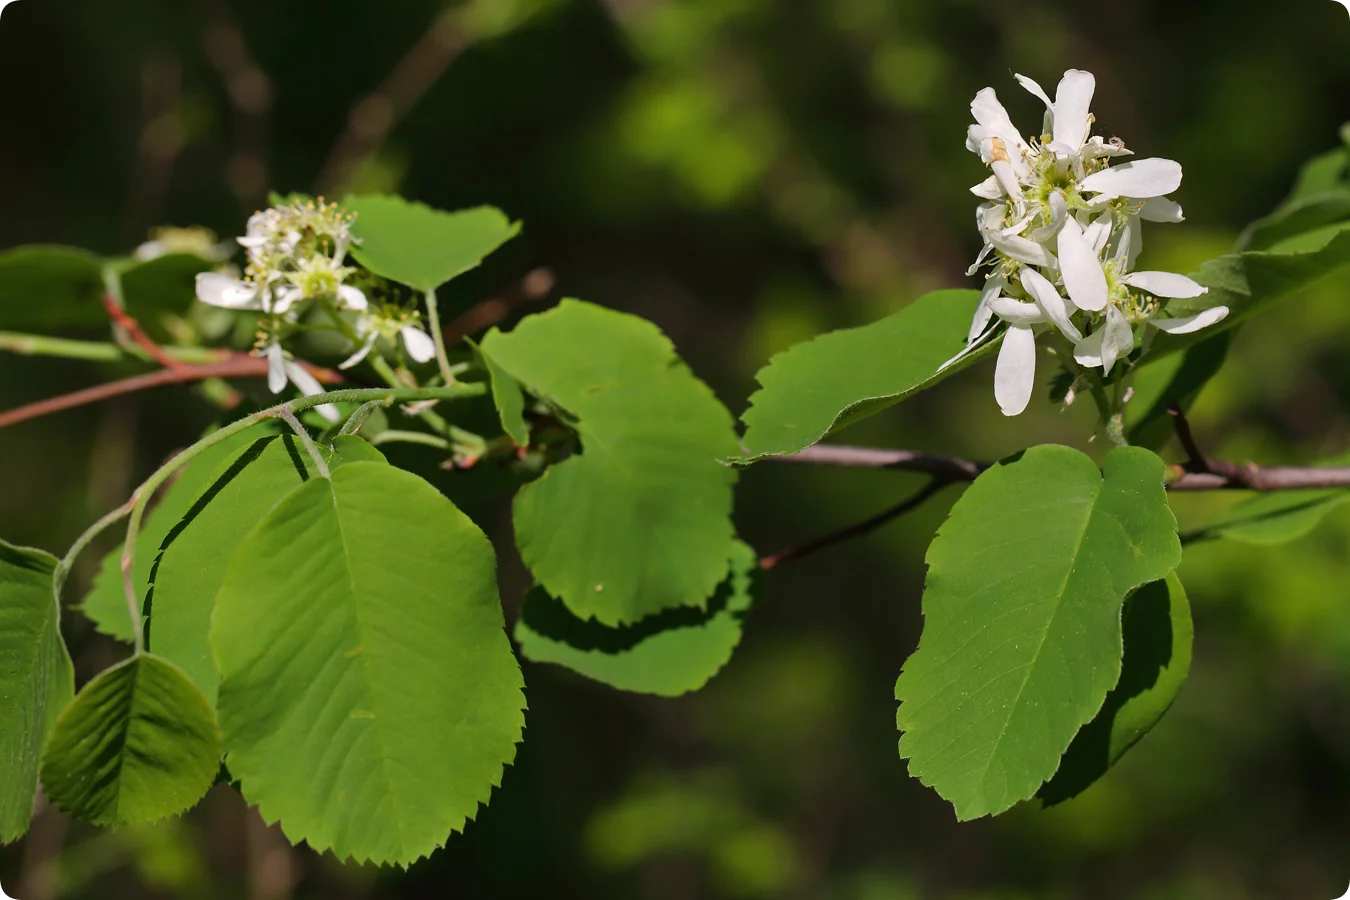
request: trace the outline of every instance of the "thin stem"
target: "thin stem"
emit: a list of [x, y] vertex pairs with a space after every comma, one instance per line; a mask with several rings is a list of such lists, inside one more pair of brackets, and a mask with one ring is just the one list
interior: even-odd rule
[[371, 443], [376, 446], [392, 443], [407, 443], [428, 446], [447, 451], [452, 449], [451, 441], [443, 437], [422, 432], [395, 430], [385, 430], [371, 439]]
[[106, 292], [102, 298], [102, 303], [109, 316], [118, 327], [151, 359], [167, 369], [179, 369], [183, 364], [170, 356], [144, 332], [138, 321], [126, 312], [119, 297]]
[[314, 462], [316, 469], [324, 479], [331, 477], [331, 473], [317, 446], [305, 427], [290, 410], [283, 408], [278, 411], [278, 415], [297, 435]]
[[[183, 384], [215, 378], [248, 377], [266, 377], [268, 372], [267, 360], [240, 353], [232, 355], [222, 362], [165, 369], [99, 385], [40, 401], [0, 413], [0, 429], [29, 420], [119, 396], [171, 384]], [[300, 363], [322, 383], [341, 383], [344, 376], [332, 371]]]
[[[97, 362], [115, 362], [130, 358], [141, 359], [142, 353], [131, 353], [114, 343], [66, 339], [32, 334], [0, 331], [0, 351], [30, 356], [46, 356]], [[231, 351], [205, 348], [162, 348], [163, 352], [177, 362], [197, 364], [219, 362], [229, 357]]]
[[[374, 354], [370, 357], [373, 370], [391, 386], [396, 388], [401, 386], [397, 373], [390, 367], [387, 361], [381, 356]], [[432, 429], [442, 434], [449, 434], [450, 424], [442, 417], [430, 409], [422, 409], [415, 414], [429, 425]]]
[[373, 413], [383, 405], [380, 401], [370, 401], [360, 406], [352, 413], [339, 431], [337, 436], [350, 436], [358, 434]]
[[794, 561], [841, 543], [870, 533], [899, 517], [917, 508], [944, 488], [953, 483], [952, 479], [941, 476], [934, 476], [925, 487], [898, 505], [856, 525], [824, 536], [797, 547], [760, 559], [760, 568], [766, 570], [778, 567], [784, 563]]
[[434, 290], [427, 290], [425, 296], [428, 313], [428, 321], [436, 350], [437, 362], [443, 379], [446, 384], [452, 384], [455, 380], [454, 375], [451, 371], [448, 359], [438, 311], [436, 295]]
[[131, 513], [139, 500], [139, 488], [126, 503], [103, 516], [78, 537], [63, 559], [58, 563], [53, 572], [53, 593], [59, 617], [61, 606], [61, 595], [65, 582], [79, 555], [105, 530]]

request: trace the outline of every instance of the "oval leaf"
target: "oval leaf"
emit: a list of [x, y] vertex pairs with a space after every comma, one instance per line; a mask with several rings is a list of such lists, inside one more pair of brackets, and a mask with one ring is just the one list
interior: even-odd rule
[[1124, 651], [1119, 682], [1108, 695], [1100, 713], [1080, 731], [1066, 753], [1053, 779], [1041, 788], [1038, 797], [1048, 806], [1073, 798], [1096, 781], [1159, 722], [1175, 700], [1189, 672], [1192, 659], [1194, 632], [1188, 598], [1175, 572], [1162, 581], [1153, 582], [1135, 591], [1125, 603], [1122, 622]]
[[56, 720], [74, 696], [74, 677], [72, 664], [60, 634], [59, 608], [53, 594], [52, 574], [58, 560], [43, 551], [17, 547], [0, 540], [0, 844], [16, 840], [27, 831], [33, 806], [43, 746]]
[[861, 327], [827, 333], [777, 355], [756, 376], [762, 388], [750, 397], [750, 407], [741, 417], [747, 427], [743, 440], [747, 462], [769, 456], [795, 453], [850, 424], [878, 413], [985, 356], [998, 344], [992, 342], [941, 373], [937, 370], [963, 348], [980, 295], [976, 290], [944, 290], [926, 294], [892, 316]]
[[152, 822], [185, 811], [203, 797], [214, 781], [220, 766], [220, 736], [215, 717], [204, 696], [176, 666], [151, 655], [139, 655], [101, 674], [82, 689], [57, 723], [43, 761], [42, 782], [49, 799], [72, 816], [97, 825], [115, 827]]
[[55, 245], [35, 245], [15, 248], [0, 254], [0, 330], [44, 331], [74, 326], [103, 324], [109, 321], [101, 300], [103, 292], [102, 260], [89, 252], [75, 248]]
[[245, 797], [294, 841], [361, 861], [409, 864], [443, 844], [490, 796], [522, 735], [524, 701], [521, 674], [503, 629], [492, 546], [473, 523], [425, 481], [388, 465], [358, 461], [298, 487], [249, 534], [232, 559], [218, 598], [210, 639], [221, 674], [219, 705], [229, 766]]
[[520, 223], [513, 223], [499, 210], [487, 206], [454, 212], [446, 212], [393, 196], [348, 196], [343, 205], [358, 214], [351, 233], [361, 242], [352, 246], [352, 256], [374, 274], [426, 291], [432, 291], [449, 280], [479, 265], [483, 259], [520, 231]]
[[538, 582], [579, 617], [596, 619], [605, 625], [631, 624], [670, 607], [703, 607], [726, 572], [734, 535], [730, 517], [736, 473], [718, 461], [737, 453], [732, 418], [709, 389], [689, 372], [658, 328], [644, 320], [571, 299], [553, 310], [525, 318], [509, 335], [494, 331], [485, 337], [482, 351], [531, 393], [553, 404], [577, 430], [582, 450], [521, 489], [514, 504], [515, 533], [522, 557]]
[[984, 472], [959, 500], [926, 555], [929, 568], [923, 602], [925, 625], [919, 647], [906, 663], [896, 686], [901, 755], [910, 759], [910, 772], [954, 804], [960, 820], [998, 813], [1031, 796], [1054, 772], [1076, 732], [1096, 715], [1121, 672], [1121, 605], [1137, 586], [1167, 576], [1181, 560], [1175, 520], [1165, 500], [1163, 461], [1139, 447], [1112, 450], [1100, 472], [1086, 455], [1064, 446], [1035, 447]]
[[[147, 647], [181, 667], [215, 705], [219, 677], [207, 642], [213, 611], [231, 556], [251, 530], [294, 489], [313, 476], [312, 461], [293, 434], [260, 438], [222, 462], [164, 538], [155, 561], [147, 603]], [[359, 437], [341, 437], [334, 452], [319, 448], [332, 469], [351, 461], [383, 461], [382, 455]]]
[[667, 610], [632, 625], [611, 628], [573, 616], [563, 604], [536, 587], [529, 594], [514, 632], [524, 657], [537, 662], [554, 663], [619, 689], [673, 697], [702, 688], [730, 659], [741, 638], [743, 619], [761, 591], [761, 574], [756, 556], [749, 547], [738, 543], [726, 578], [718, 588], [706, 611], [690, 608]]

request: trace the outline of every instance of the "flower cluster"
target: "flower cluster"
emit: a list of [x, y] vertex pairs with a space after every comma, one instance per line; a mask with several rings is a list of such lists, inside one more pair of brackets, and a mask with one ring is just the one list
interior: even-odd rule
[[[435, 358], [435, 344], [418, 323], [417, 313], [370, 303], [364, 291], [347, 281], [359, 270], [344, 264], [348, 250], [356, 240], [350, 231], [355, 215], [321, 199], [282, 204], [256, 213], [248, 221], [247, 235], [237, 239], [248, 255], [243, 279], [217, 272], [203, 273], [197, 277], [196, 292], [199, 300], [215, 307], [261, 312], [255, 354], [269, 360], [269, 389], [279, 394], [290, 382], [307, 395], [321, 393], [321, 385], [283, 349], [282, 341], [296, 326], [311, 303], [318, 303], [357, 345], [357, 351], [341, 365], [345, 369], [365, 359], [379, 337], [401, 338], [410, 358], [423, 363]], [[319, 412], [335, 420], [337, 411], [319, 406]]]
[[1186, 318], [1158, 318], [1165, 298], [1194, 298], [1208, 290], [1185, 275], [1134, 269], [1142, 244], [1142, 222], [1175, 223], [1183, 220], [1181, 207], [1166, 196], [1180, 186], [1183, 171], [1177, 162], [1154, 158], [1114, 164], [1114, 160], [1132, 155], [1120, 139], [1091, 136], [1094, 75], [1070, 69], [1060, 82], [1054, 101], [1035, 81], [1017, 74], [1018, 83], [1046, 104], [1044, 123], [1040, 136], [1024, 140], [991, 87], [978, 92], [970, 108], [977, 123], [968, 129], [967, 148], [978, 155], [993, 173], [971, 191], [984, 201], [977, 210], [977, 226], [985, 243], [970, 273], [991, 266], [964, 350], [948, 366], [988, 341], [1006, 325], [995, 376], [995, 396], [1005, 416], [1018, 415], [1028, 405], [1034, 382], [1037, 332], [1053, 328], [1071, 343], [1073, 358], [1082, 368], [1100, 368], [1104, 377], [1147, 336], [1145, 326], [1172, 333], [1187, 333], [1212, 325], [1228, 315], [1226, 307], [1216, 307]]

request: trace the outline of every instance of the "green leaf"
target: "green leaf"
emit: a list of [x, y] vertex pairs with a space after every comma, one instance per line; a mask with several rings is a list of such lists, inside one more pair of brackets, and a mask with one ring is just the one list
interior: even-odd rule
[[659, 329], [644, 320], [571, 299], [551, 311], [527, 317], [509, 334], [495, 332], [484, 337], [483, 352], [531, 393], [553, 405], [577, 430], [581, 450], [520, 490], [514, 505], [515, 533], [522, 557], [537, 581], [577, 616], [611, 626], [632, 623], [671, 607], [704, 606], [725, 573], [735, 535], [730, 518], [735, 472], [718, 461], [738, 452], [731, 416], [707, 387], [690, 373]]
[[53, 245], [33, 245], [15, 248], [0, 254], [0, 329], [30, 331], [51, 330], [74, 326], [105, 324], [108, 318], [101, 299], [104, 290], [101, 258], [78, 248]]
[[520, 223], [513, 223], [500, 211], [491, 207], [481, 207], [455, 212], [446, 212], [393, 196], [367, 195], [347, 197], [343, 206], [358, 214], [351, 233], [361, 241], [352, 247], [352, 254], [359, 263], [376, 274], [426, 292], [479, 265], [483, 259], [520, 231]]
[[80, 820], [108, 827], [149, 823], [187, 810], [205, 795], [219, 771], [221, 740], [215, 717], [204, 696], [175, 665], [151, 655], [138, 655], [102, 673], [82, 689], [57, 722], [42, 765], [42, 783], [50, 800]]
[[[489, 375], [492, 395], [503, 429], [518, 447], [524, 447], [529, 444], [531, 435], [529, 423], [524, 419], [525, 397], [520, 384], [491, 359], [480, 351], [478, 354]], [[488, 333], [500, 333], [495, 327]]]
[[[1292, 542], [1308, 534], [1328, 515], [1350, 499], [1350, 489], [1311, 489], [1261, 493], [1219, 514], [1203, 529], [1186, 535], [1186, 540], [1225, 539], [1256, 545], [1274, 545]], [[1350, 456], [1329, 464], [1342, 466], [1350, 465]]]
[[741, 638], [743, 619], [763, 588], [757, 557], [749, 547], [737, 542], [727, 575], [704, 611], [691, 608], [673, 609], [656, 614], [634, 625], [611, 628], [573, 616], [564, 605], [536, 586], [528, 595], [514, 634], [524, 656], [536, 662], [559, 664], [585, 676], [623, 690], [673, 697], [702, 688], [730, 659]]
[[1078, 733], [1065, 755], [1053, 779], [1043, 786], [1037, 796], [1048, 806], [1073, 798], [1096, 781], [1159, 722], [1179, 694], [1191, 666], [1194, 633], [1188, 598], [1176, 574], [1141, 587], [1126, 601], [1122, 616], [1124, 654], [1119, 682], [1107, 697], [1100, 713]]
[[1126, 409], [1129, 444], [1156, 450], [1164, 446], [1174, 433], [1174, 422], [1168, 410], [1174, 403], [1187, 410], [1204, 387], [1220, 370], [1226, 359], [1234, 335], [1234, 331], [1222, 331], [1186, 349], [1184, 353], [1167, 358], [1157, 365], [1141, 368], [1134, 382], [1135, 397]]
[[195, 279], [198, 274], [212, 270], [216, 264], [194, 253], [172, 253], [147, 261], [134, 263], [120, 273], [124, 302], [129, 313], [158, 340], [168, 336], [158, 324], [163, 313], [185, 314], [195, 296]]
[[60, 634], [59, 609], [53, 594], [53, 572], [58, 560], [43, 551], [17, 547], [0, 540], [0, 844], [16, 840], [28, 830], [43, 746], [56, 720], [74, 696], [74, 669]]
[[[276, 430], [276, 423], [263, 423], [213, 445], [181, 468], [176, 476], [164, 490], [144, 518], [134, 551], [133, 582], [138, 597], [145, 598], [158, 551], [171, 530], [177, 525], [211, 481], [219, 464], [262, 435]], [[90, 590], [80, 603], [82, 611], [102, 633], [129, 643], [134, 641], [120, 565], [122, 547], [120, 543], [106, 554]]]
[[1100, 472], [1086, 455], [1066, 447], [1041, 445], [1003, 462], [982, 474], [958, 502], [927, 553], [928, 574], [923, 602], [925, 625], [919, 648], [908, 660], [896, 686], [901, 755], [910, 759], [910, 772], [951, 802], [962, 820], [1000, 812], [1029, 797], [1052, 776], [1076, 732], [1096, 715], [1121, 672], [1121, 605], [1137, 586], [1166, 577], [1181, 560], [1175, 520], [1164, 498], [1164, 463], [1148, 450], [1121, 447], [1109, 453]]
[[860, 420], [872, 416], [988, 355], [999, 342], [994, 341], [939, 374], [938, 368], [963, 348], [980, 293], [972, 290], [945, 290], [928, 293], [894, 315], [862, 327], [827, 333], [777, 355], [756, 376], [762, 388], [750, 397], [750, 406], [741, 417], [747, 427], [743, 439], [747, 462], [771, 456], [795, 453]]
[[[184, 509], [170, 532], [162, 539], [151, 579], [153, 585], [147, 601], [147, 643], [153, 651], [181, 667], [214, 705], [219, 679], [208, 641], [212, 614], [231, 556], [247, 535], [289, 493], [314, 475], [311, 459], [293, 434], [260, 438], [235, 451], [202, 480], [189, 507]], [[363, 460], [383, 462], [383, 456], [361, 438], [339, 437], [336, 454], [320, 448], [330, 467]]]
[[[1209, 292], [1197, 298], [1169, 300], [1162, 315], [1181, 318], [1218, 305], [1226, 305], [1231, 313], [1214, 328], [1224, 329], [1233, 328], [1255, 311], [1296, 292], [1350, 262], [1350, 223], [1342, 222], [1287, 238], [1262, 251], [1229, 254], [1207, 262], [1190, 277], [1209, 288]], [[1154, 360], [1213, 336], [1213, 328], [1187, 335], [1158, 334], [1146, 359]]]
[[1268, 250], [1291, 238], [1350, 219], [1350, 191], [1343, 187], [1337, 187], [1292, 200], [1270, 215], [1248, 226], [1238, 241], [1238, 249], [1244, 251], [1257, 251]]
[[298, 487], [251, 532], [233, 556], [217, 603], [210, 641], [222, 675], [219, 705], [230, 771], [268, 822], [279, 821], [289, 839], [357, 861], [409, 864], [443, 844], [490, 796], [522, 735], [524, 700], [521, 675], [503, 628], [493, 547], [473, 523], [424, 480], [388, 465], [358, 461]]

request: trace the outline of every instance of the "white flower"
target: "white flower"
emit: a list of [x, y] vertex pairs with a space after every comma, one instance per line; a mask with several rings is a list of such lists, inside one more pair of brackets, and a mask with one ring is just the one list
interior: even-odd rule
[[436, 347], [434, 341], [420, 326], [406, 320], [386, 320], [372, 314], [358, 320], [354, 329], [361, 342], [356, 351], [339, 365], [339, 369], [348, 369], [358, 364], [366, 358], [381, 335], [391, 338], [397, 334], [409, 356], [418, 363], [427, 363], [436, 357]]
[[[324, 388], [313, 375], [301, 366], [288, 358], [278, 342], [273, 341], [267, 345], [263, 353], [268, 363], [268, 385], [272, 393], [279, 394], [285, 389], [288, 383], [294, 384], [306, 397], [326, 393]], [[329, 403], [314, 407], [323, 417], [331, 422], [339, 421], [340, 415], [336, 407]]]
[[236, 279], [220, 273], [209, 272], [198, 274], [196, 278], [196, 296], [203, 303], [222, 308], [240, 310], [255, 310], [277, 315], [286, 315], [301, 297], [298, 291], [282, 286], [275, 289], [250, 281]]

